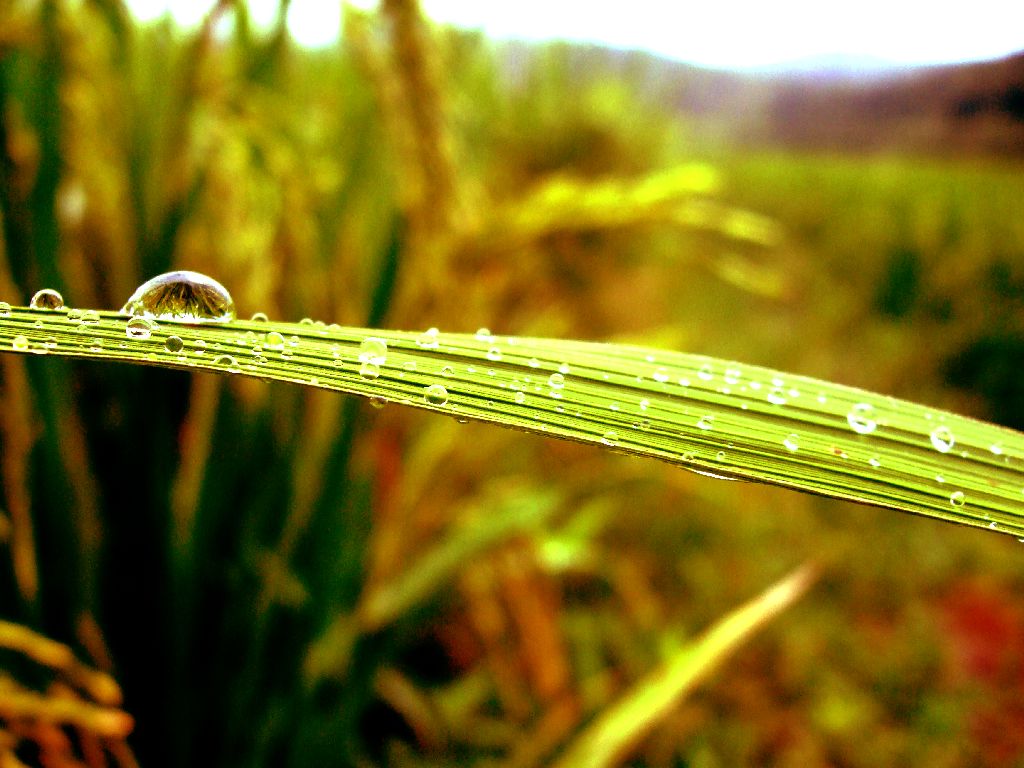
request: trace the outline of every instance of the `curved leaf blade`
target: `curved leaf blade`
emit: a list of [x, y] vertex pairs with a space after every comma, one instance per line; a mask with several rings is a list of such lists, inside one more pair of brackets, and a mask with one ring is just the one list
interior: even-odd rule
[[[330, 389], [555, 437], [601, 445], [621, 452], [655, 458], [717, 477], [757, 481], [1024, 536], [1024, 434], [922, 405], [808, 377], [696, 355], [626, 345], [550, 339], [431, 332], [423, 333], [341, 327], [336, 325], [242, 321], [202, 325], [162, 322], [147, 340], [127, 337], [127, 318], [116, 313], [66, 314], [18, 307], [0, 319], [0, 350], [96, 359], [241, 375]], [[181, 347], [166, 342], [171, 335], [182, 339]]]

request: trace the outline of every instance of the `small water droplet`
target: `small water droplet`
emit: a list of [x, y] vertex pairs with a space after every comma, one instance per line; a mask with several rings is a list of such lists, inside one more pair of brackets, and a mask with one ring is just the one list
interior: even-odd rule
[[363, 378], [371, 380], [376, 379], [380, 374], [380, 366], [374, 363], [366, 361], [361, 364], [359, 369], [359, 373]]
[[526, 400], [526, 393], [521, 391], [515, 392], [514, 398], [516, 403], [523, 404]]
[[299, 324], [304, 325], [310, 326], [314, 325], [314, 319], [307, 317], [303, 317], [299, 322]]
[[369, 398], [369, 402], [372, 407], [378, 410], [384, 408], [387, 403], [387, 398], [381, 395], [374, 395]]
[[726, 455], [724, 451], [718, 451], [716, 454], [716, 460], [720, 461], [724, 461]]
[[267, 314], [263, 312], [257, 312], [252, 315], [251, 320], [253, 322], [268, 322], [269, 319]]
[[558, 390], [564, 388], [565, 379], [563, 373], [556, 372], [549, 375], [548, 384], [551, 389]]
[[80, 321], [83, 326], [88, 325], [94, 325], [99, 323], [100, 317], [96, 310], [84, 310], [80, 317]]
[[446, 365], [440, 371], [441, 375], [446, 377], [450, 377], [454, 375], [454, 370], [452, 366]]
[[201, 355], [205, 354], [206, 347], [207, 345], [205, 340], [201, 339], [196, 339], [193, 345], [196, 355]]
[[605, 432], [601, 439], [602, 443], [609, 446], [616, 446], [618, 443], [618, 435], [614, 430], [610, 430]]
[[438, 337], [439, 331], [436, 327], [431, 327], [425, 331], [417, 338], [416, 342], [419, 347], [425, 349], [436, 349], [439, 345]]
[[867, 403], [858, 403], [853, 405], [847, 415], [847, 420], [850, 427], [859, 434], [870, 434], [877, 428], [877, 421], [873, 418], [874, 412], [873, 406]]
[[668, 381], [670, 377], [667, 369], [663, 367], [659, 367], [653, 372], [652, 377], [654, 380], [660, 383], [663, 383]]
[[4, 301], [0, 301], [0, 316], [9, 316], [11, 311], [11, 306], [8, 302]]
[[705, 381], [710, 381], [713, 377], [713, 370], [711, 364], [704, 364], [697, 373], [698, 378]]
[[947, 453], [952, 449], [955, 443], [955, 439], [951, 430], [946, 425], [940, 425], [933, 430], [930, 435], [930, 439], [932, 444], [935, 449], [942, 453]]
[[950, 496], [950, 502], [952, 506], [958, 507], [962, 507], [965, 503], [965, 496], [963, 492], [959, 491], [954, 491]]
[[741, 376], [741, 372], [739, 369], [732, 368], [725, 370], [724, 381], [730, 385], [734, 385], [738, 383]]
[[868, 462], [870, 466], [877, 468], [881, 466], [880, 460], [876, 457], [871, 457]]
[[996, 443], [991, 445], [989, 449], [992, 454], [998, 456], [1003, 455], [1003, 448], [1000, 444]]
[[475, 338], [480, 341], [488, 342], [493, 341], [493, 336], [488, 328], [482, 327], [476, 331]]
[[285, 340], [282, 334], [277, 331], [268, 332], [263, 342], [263, 347], [268, 350], [277, 351], [283, 350], [285, 346]]
[[491, 361], [500, 361], [502, 357], [502, 351], [497, 347], [491, 347], [486, 354], [486, 358]]
[[541, 365], [537, 358], [530, 358], [527, 362], [528, 366], [532, 368], [537, 368]]
[[214, 364], [230, 368], [237, 368], [237, 361], [232, 355], [219, 355], [213, 360]]
[[360, 343], [359, 361], [365, 363], [370, 363], [376, 366], [384, 365], [387, 353], [387, 342], [383, 339], [375, 337], [368, 337]]
[[158, 320], [167, 320], [192, 323], [215, 323], [235, 320], [235, 307], [229, 293], [220, 283], [205, 275], [189, 271], [174, 271], [157, 276], [143, 283], [132, 295], [121, 310], [121, 314], [146, 317]]
[[56, 311], [65, 309], [63, 297], [56, 290], [44, 288], [35, 293], [31, 299], [30, 305], [31, 309]]
[[182, 351], [184, 343], [180, 336], [172, 335], [165, 340], [165, 348], [172, 353], [178, 353]]
[[787, 401], [785, 397], [784, 392], [780, 387], [775, 387], [767, 393], [766, 399], [771, 403], [777, 405], [785, 405]]
[[796, 452], [799, 448], [798, 435], [793, 433], [783, 440], [784, 447], [791, 452]]
[[28, 350], [30, 345], [28, 339], [23, 335], [17, 335], [12, 340], [11, 345], [14, 350], [21, 351], [23, 352]]
[[424, 395], [424, 399], [428, 404], [436, 406], [442, 406], [446, 404], [448, 400], [448, 391], [442, 384], [431, 384], [425, 388]]
[[142, 317], [133, 317], [128, 322], [126, 328], [126, 337], [137, 340], [144, 340], [149, 339], [156, 325], [153, 321]]
[[713, 423], [714, 417], [711, 415], [704, 415], [695, 425], [700, 429], [706, 431], [713, 429]]

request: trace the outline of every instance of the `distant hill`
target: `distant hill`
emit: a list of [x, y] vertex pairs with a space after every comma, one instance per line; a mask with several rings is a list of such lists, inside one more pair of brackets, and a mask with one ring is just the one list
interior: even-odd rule
[[705, 69], [640, 52], [616, 50], [586, 45], [539, 46], [508, 42], [500, 47], [512, 67], [521, 72], [524, 60], [550, 54], [554, 47], [571, 74], [582, 79], [617, 73], [640, 81], [643, 92], [691, 116], [696, 137], [743, 144], [865, 152], [883, 150], [1014, 156], [1024, 156], [1024, 53], [993, 61], [947, 66], [896, 68], [879, 61], [842, 58], [801, 62], [775, 70], [749, 74]]
[[1014, 155], [1024, 155], [1024, 53], [996, 61], [906, 70], [862, 80], [783, 78], [772, 83], [772, 95], [757, 123], [748, 126], [747, 139], [790, 145], [861, 150], [896, 149]]

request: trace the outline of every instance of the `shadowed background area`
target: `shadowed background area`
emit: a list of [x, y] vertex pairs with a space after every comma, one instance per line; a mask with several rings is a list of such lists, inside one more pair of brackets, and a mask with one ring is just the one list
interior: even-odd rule
[[[715, 480], [636, 458], [298, 387], [198, 374], [0, 354], [0, 765], [557, 765], [574, 755], [595, 723], [629, 747], [592, 765], [1002, 766], [1024, 758], [1024, 547], [1005, 537], [753, 484]], [[201, 271], [229, 287], [240, 315], [370, 326], [619, 341], [697, 352], [851, 384], [1024, 429], [1024, 158], [1024, 55], [966, 65], [851, 73], [846, 67], [735, 74], [592, 45], [504, 42], [429, 22], [413, 0], [385, 0], [375, 13], [346, 8], [341, 40], [319, 51], [297, 47], [287, 34], [288, 2], [268, 26], [253, 25], [244, 3], [222, 0], [190, 31], [162, 20], [140, 25], [117, 0], [0, 2], [0, 298], [18, 305], [46, 286], [77, 308], [119, 309], [141, 282], [174, 268]], [[809, 558], [823, 564], [818, 585], [693, 690], [661, 707], [642, 701], [697, 634]]]

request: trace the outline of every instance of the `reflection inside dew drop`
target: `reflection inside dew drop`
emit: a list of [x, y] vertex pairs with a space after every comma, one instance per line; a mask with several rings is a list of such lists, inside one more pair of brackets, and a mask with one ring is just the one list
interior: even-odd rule
[[954, 491], [950, 496], [950, 504], [955, 507], [960, 507], [964, 506], [965, 502], [965, 496], [963, 492], [959, 491]]
[[563, 374], [558, 372], [550, 374], [548, 381], [549, 388], [556, 390], [564, 388], [565, 379]]
[[165, 347], [169, 352], [177, 354], [183, 350], [184, 343], [180, 336], [172, 335], [165, 340]]
[[229, 293], [220, 283], [201, 273], [183, 270], [166, 273], [153, 278], [142, 284], [132, 295], [121, 309], [121, 314], [146, 317], [152, 319], [196, 323], [216, 323], [233, 321], [236, 315], [233, 301]]

